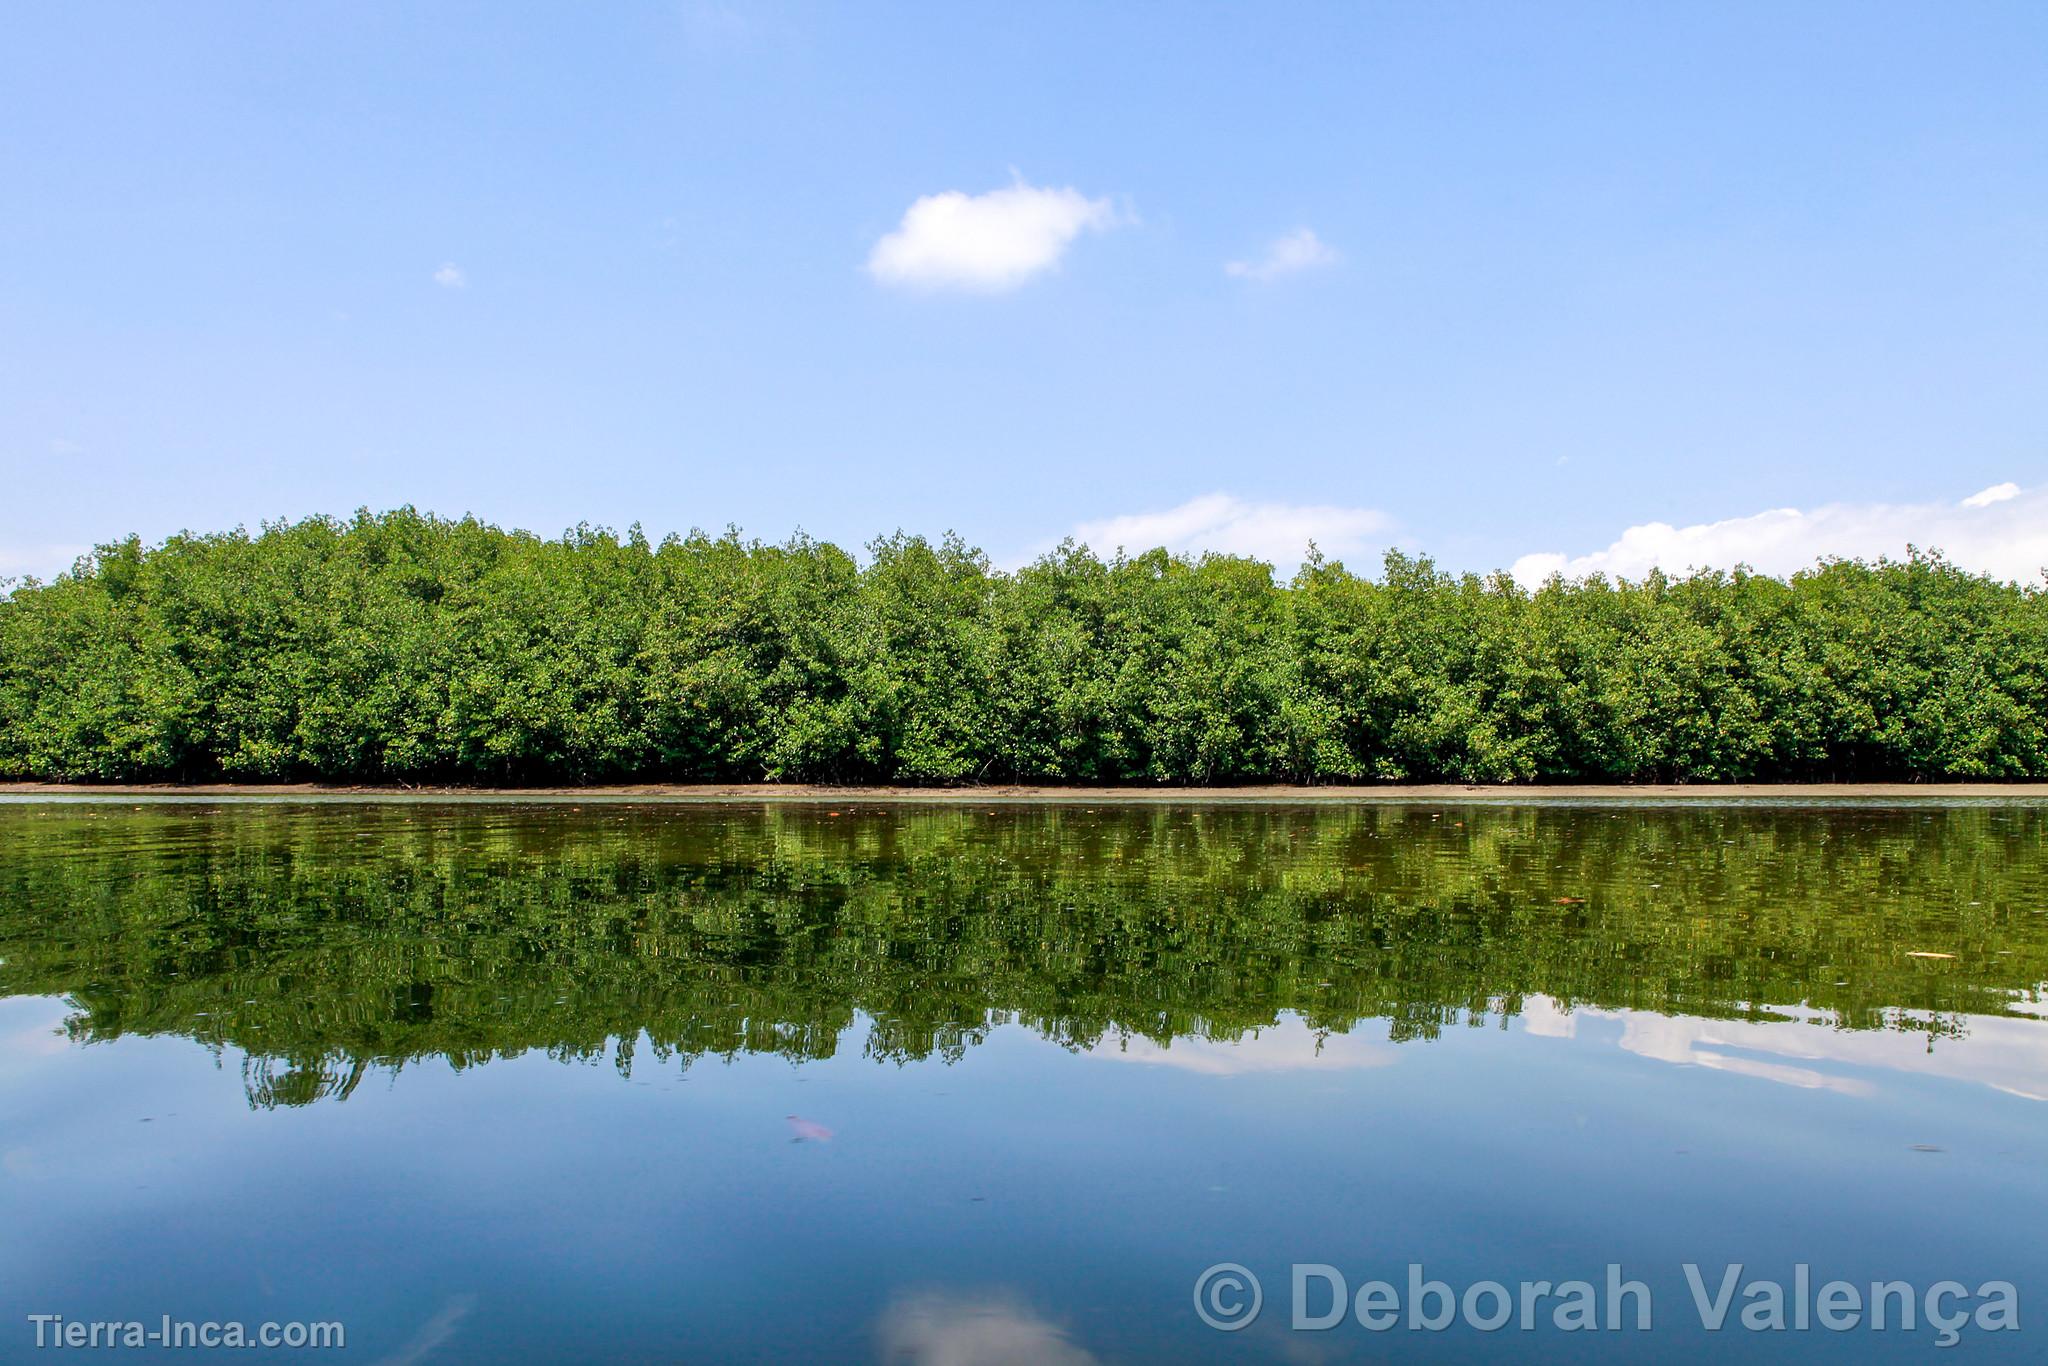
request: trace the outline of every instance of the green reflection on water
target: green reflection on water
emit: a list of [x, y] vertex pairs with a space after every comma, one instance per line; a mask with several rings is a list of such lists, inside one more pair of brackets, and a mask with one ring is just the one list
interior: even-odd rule
[[626, 1073], [643, 1047], [662, 1060], [750, 1051], [823, 1058], [863, 1019], [866, 1053], [883, 1061], [956, 1056], [1011, 1018], [1076, 1049], [1118, 1034], [1232, 1039], [1294, 1011], [1320, 1032], [1384, 1017], [1397, 1041], [1506, 1020], [1536, 993], [1565, 1004], [1755, 1019], [1803, 1002], [1839, 1028], [1919, 1031], [1934, 1049], [1976, 1015], [2009, 1013], [2048, 980], [2048, 813], [2039, 808], [1109, 807], [537, 806], [450, 803], [390, 805], [19, 805], [0, 810], [0, 993], [67, 996], [74, 1040], [168, 1033], [242, 1051], [252, 1104], [295, 1104], [349, 1092], [367, 1072], [438, 1055], [461, 1067], [538, 1048], [564, 1059], [609, 1058]]

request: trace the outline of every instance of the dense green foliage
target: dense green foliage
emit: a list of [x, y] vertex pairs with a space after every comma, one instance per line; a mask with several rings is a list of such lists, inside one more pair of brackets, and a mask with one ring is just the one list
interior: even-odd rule
[[1397, 1042], [1511, 1018], [1536, 994], [1563, 1005], [1758, 1020], [1803, 1002], [1835, 1029], [1911, 1029], [1935, 1046], [1979, 1016], [2036, 1010], [2048, 967], [2048, 811], [2034, 807], [1845, 809], [1375, 806], [879, 808], [395, 802], [372, 805], [0, 805], [0, 993], [66, 996], [75, 1039], [173, 1033], [249, 1054], [251, 1096], [264, 1105], [346, 1090], [368, 1070], [439, 1056], [464, 1066], [536, 1048], [573, 1060], [773, 1053], [829, 1057], [866, 1018], [865, 1052], [883, 1061], [960, 1054], [1000, 1020], [1016, 1020], [1073, 1049], [1134, 1037], [1235, 1039], [1292, 1011], [1324, 1033], [1383, 1018]]
[[1259, 561], [1149, 553], [1106, 561], [1070, 545], [1012, 574], [961, 543], [896, 535], [872, 544], [868, 563], [808, 538], [773, 546], [699, 534], [660, 543], [583, 529], [555, 541], [402, 511], [101, 548], [69, 573], [0, 598], [0, 775], [73, 779], [449, 781], [778, 780], [961, 782], [1518, 781], [2048, 777], [2048, 591], [1964, 573], [1936, 557], [1825, 564], [1786, 580], [1742, 572], [1552, 583], [1530, 593], [1503, 576], [1456, 576], [1394, 553], [1376, 580], [1315, 557], [1285, 586]]

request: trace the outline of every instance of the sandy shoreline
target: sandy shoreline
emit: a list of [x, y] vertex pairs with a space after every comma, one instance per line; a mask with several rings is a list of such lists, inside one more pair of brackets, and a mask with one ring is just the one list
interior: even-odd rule
[[1019, 785], [947, 788], [805, 784], [645, 784], [518, 788], [365, 786], [309, 784], [72, 784], [0, 782], [0, 799], [289, 800], [401, 800], [767, 802], [875, 802], [968, 805], [992, 803], [1385, 804], [1468, 802], [1515, 804], [1588, 802], [1693, 803], [1772, 801], [1800, 803], [1970, 801], [2048, 803], [2048, 784], [1930, 783], [1581, 785], [1442, 785], [1174, 787], [1078, 787]]

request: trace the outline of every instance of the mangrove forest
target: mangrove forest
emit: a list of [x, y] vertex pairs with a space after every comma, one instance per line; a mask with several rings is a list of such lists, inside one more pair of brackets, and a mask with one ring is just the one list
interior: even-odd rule
[[637, 781], [1143, 784], [2008, 779], [2048, 777], [2048, 598], [2043, 585], [1997, 581], [1916, 550], [1897, 560], [1825, 562], [1785, 579], [1734, 569], [1519, 585], [1507, 575], [1455, 574], [1397, 551], [1371, 576], [1315, 554], [1287, 581], [1257, 559], [1149, 551], [1104, 558], [1071, 543], [1011, 572], [954, 537], [886, 536], [858, 556], [801, 535], [779, 545], [702, 532], [660, 541], [583, 526], [555, 540], [406, 509], [100, 547], [50, 582], [22, 581], [0, 600], [0, 775], [17, 779], [508, 784]]

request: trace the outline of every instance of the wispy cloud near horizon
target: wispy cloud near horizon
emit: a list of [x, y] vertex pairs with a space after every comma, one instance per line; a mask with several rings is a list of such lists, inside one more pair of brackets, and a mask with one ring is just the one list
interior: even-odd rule
[[1909, 546], [1938, 550], [1960, 568], [2011, 580], [2038, 581], [2048, 565], [2048, 488], [2025, 489], [2007, 481], [1950, 504], [1832, 503], [1807, 511], [1786, 506], [1746, 516], [1683, 526], [1654, 521], [1629, 527], [1605, 548], [1574, 556], [1556, 551], [1527, 554], [1514, 561], [1511, 574], [1523, 584], [1537, 585], [1554, 573], [1575, 579], [1594, 573], [1638, 579], [1653, 568], [1679, 574], [1694, 568], [1731, 569], [1739, 564], [1780, 576], [1811, 567], [1822, 558], [1901, 558]]
[[1207, 551], [1260, 558], [1286, 572], [1302, 562], [1311, 541], [1333, 559], [1369, 551], [1394, 524], [1379, 510], [1326, 504], [1296, 504], [1250, 501], [1218, 491], [1157, 511], [1122, 515], [1079, 523], [1071, 532], [1072, 538], [1105, 557], [1121, 549], [1134, 554], [1161, 547], [1178, 554], [1198, 554]]

